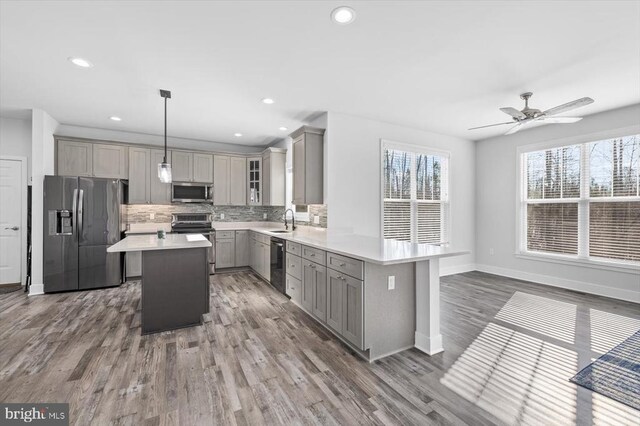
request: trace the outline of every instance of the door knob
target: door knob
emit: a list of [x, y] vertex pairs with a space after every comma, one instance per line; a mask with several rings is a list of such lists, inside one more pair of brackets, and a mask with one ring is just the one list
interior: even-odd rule
[[15, 226], [11, 227], [5, 227], [5, 230], [10, 230], [8, 229], [16, 231], [20, 229], [19, 228], [18, 226]]

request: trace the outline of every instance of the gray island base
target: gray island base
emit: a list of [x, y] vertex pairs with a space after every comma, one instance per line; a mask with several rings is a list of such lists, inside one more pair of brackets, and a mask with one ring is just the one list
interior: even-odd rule
[[143, 335], [198, 325], [202, 323], [202, 315], [209, 312], [209, 267], [207, 249], [212, 244], [203, 237], [181, 234], [169, 234], [166, 239], [160, 240], [155, 235], [129, 236], [107, 250], [113, 252], [142, 251], [142, 265], [141, 330]]

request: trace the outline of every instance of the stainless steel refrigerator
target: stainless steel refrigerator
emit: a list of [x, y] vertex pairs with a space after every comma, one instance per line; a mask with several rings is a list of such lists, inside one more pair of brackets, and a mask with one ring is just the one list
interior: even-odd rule
[[126, 201], [126, 187], [122, 181], [113, 179], [55, 176], [45, 176], [44, 187], [44, 292], [69, 291], [104, 287], [117, 286], [122, 282], [122, 267], [123, 261], [121, 253], [107, 253], [107, 247], [119, 241], [124, 230], [122, 216], [123, 206]]

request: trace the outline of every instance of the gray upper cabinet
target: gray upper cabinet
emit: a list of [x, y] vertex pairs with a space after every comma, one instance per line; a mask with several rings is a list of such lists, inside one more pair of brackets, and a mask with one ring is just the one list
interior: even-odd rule
[[180, 151], [172, 150], [172, 159], [171, 163], [172, 169], [172, 180], [176, 182], [191, 182], [193, 178], [193, 153], [184, 151]]
[[[158, 165], [164, 160], [164, 150], [152, 149], [151, 152], [151, 160], [149, 169], [150, 191], [150, 204], [171, 204], [171, 184], [161, 182], [158, 177]], [[172, 161], [172, 151], [167, 151], [167, 160], [170, 164]]]
[[213, 174], [213, 155], [209, 154], [199, 153], [193, 153], [193, 176], [192, 180], [195, 182], [204, 183], [214, 183]]
[[317, 128], [307, 126], [303, 126], [291, 134], [293, 141], [293, 203], [297, 205], [319, 204], [323, 204], [323, 140], [324, 130]]
[[128, 147], [120, 145], [102, 144], [93, 144], [92, 150], [93, 154], [93, 176], [104, 178], [128, 179]]
[[272, 148], [268, 148], [263, 155], [262, 164], [263, 171], [262, 178], [262, 189], [263, 187], [262, 201], [263, 205], [272, 206], [285, 206], [285, 200], [286, 163], [286, 150]]
[[129, 204], [145, 204], [150, 202], [150, 193], [151, 189], [150, 182], [151, 175], [150, 171], [151, 163], [151, 149], [143, 148], [129, 147], [129, 173], [128, 177], [129, 181], [128, 198]]
[[219, 155], [215, 155], [213, 161], [214, 165], [213, 170], [213, 181], [214, 185], [213, 190], [213, 205], [229, 205], [229, 184], [230, 160], [228, 156]]
[[237, 206], [242, 205], [246, 205], [247, 201], [247, 159], [244, 157], [230, 157], [230, 170], [228, 184], [229, 182], [229, 204]]
[[93, 145], [90, 143], [66, 140], [57, 140], [57, 174], [65, 176], [92, 176], [93, 172]]

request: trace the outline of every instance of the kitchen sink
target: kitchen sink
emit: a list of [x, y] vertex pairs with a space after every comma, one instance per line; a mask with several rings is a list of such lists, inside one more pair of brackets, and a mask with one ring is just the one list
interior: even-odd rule
[[266, 232], [275, 233], [290, 233], [293, 231], [283, 230], [269, 230]]

